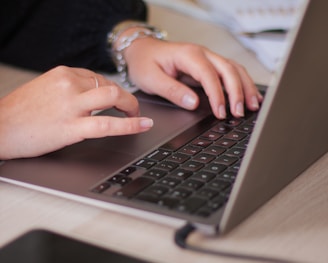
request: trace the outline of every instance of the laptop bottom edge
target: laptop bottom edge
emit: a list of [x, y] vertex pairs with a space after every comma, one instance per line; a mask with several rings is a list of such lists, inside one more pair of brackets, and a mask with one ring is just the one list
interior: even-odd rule
[[104, 209], [113, 212], [122, 214], [144, 220], [164, 225], [178, 229], [185, 225], [187, 223], [194, 225], [200, 232], [206, 235], [213, 236], [219, 234], [219, 224], [212, 225], [198, 222], [189, 222], [185, 219], [169, 216], [135, 208], [122, 205], [99, 200], [74, 194], [69, 193], [40, 186], [10, 179], [6, 178], [0, 177], [0, 181], [29, 189], [35, 190], [43, 193], [48, 194], [62, 198]]

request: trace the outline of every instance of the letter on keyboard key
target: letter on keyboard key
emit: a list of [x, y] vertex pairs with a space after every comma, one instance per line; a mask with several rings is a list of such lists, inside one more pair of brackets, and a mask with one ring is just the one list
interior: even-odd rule
[[150, 185], [155, 181], [151, 179], [146, 177], [140, 177], [138, 178], [137, 178], [130, 183], [126, 185], [116, 192], [114, 195], [118, 197], [124, 197], [129, 198], [135, 195]]

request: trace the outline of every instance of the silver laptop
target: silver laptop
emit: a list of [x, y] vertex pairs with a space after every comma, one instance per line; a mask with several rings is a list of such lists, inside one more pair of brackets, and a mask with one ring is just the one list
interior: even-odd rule
[[[325, 33], [328, 20], [328, 1], [311, 1], [305, 4], [300, 19], [300, 26], [291, 35], [291, 48], [274, 82], [267, 89], [264, 102], [258, 114], [247, 114], [251, 119], [230, 119], [221, 122], [213, 118], [205, 98], [197, 111], [191, 112], [180, 109], [164, 100], [137, 92], [143, 114], [154, 119], [155, 125], [151, 131], [143, 134], [88, 140], [38, 158], [12, 160], [4, 162], [0, 165], [0, 174], [1, 180], [120, 212], [176, 226], [180, 226], [188, 222], [211, 234], [227, 232], [234, 227], [281, 190], [285, 186], [328, 151], [328, 141], [326, 137], [328, 133], [327, 109], [328, 89], [327, 75], [328, 67], [328, 37]], [[114, 115], [119, 114], [112, 110], [100, 113]]]

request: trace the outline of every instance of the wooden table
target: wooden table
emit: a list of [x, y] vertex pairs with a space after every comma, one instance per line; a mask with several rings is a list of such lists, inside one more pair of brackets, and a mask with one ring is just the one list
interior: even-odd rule
[[[154, 262], [216, 262], [240, 262], [235, 260], [205, 255], [183, 250], [175, 246], [173, 242], [174, 228], [120, 214], [24, 188], [0, 182], [0, 247], [24, 232], [36, 228], [45, 228], [108, 248], [133, 255]], [[222, 237], [211, 238], [198, 234], [192, 235], [190, 243], [208, 248], [285, 258], [305, 262], [328, 262], [328, 252], [327, 248], [328, 240], [328, 153], [266, 204], [230, 233]], [[216, 26], [203, 21], [195, 21], [189, 17], [160, 8], [152, 6], [150, 19], [152, 23], [169, 31], [171, 39], [181, 41], [192, 41], [209, 47], [217, 52], [236, 60], [247, 68], [257, 83], [267, 84], [273, 75], [266, 71], [256, 59], [253, 54], [247, 51], [228, 33]], [[0, 65], [0, 77], [1, 95], [5, 94], [18, 85], [38, 75], [37, 73]], [[192, 27], [192, 32], [186, 29]]]

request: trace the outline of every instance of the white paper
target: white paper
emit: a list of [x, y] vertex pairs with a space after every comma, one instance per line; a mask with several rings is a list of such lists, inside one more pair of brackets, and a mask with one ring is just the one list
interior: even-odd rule
[[[197, 0], [197, 3], [208, 11], [214, 21], [224, 26], [234, 34], [237, 39], [246, 47], [254, 52], [262, 64], [271, 71], [274, 71], [279, 65], [281, 59], [285, 54], [287, 47], [287, 37], [283, 35], [272, 38], [259, 34], [261, 32], [266, 31], [279, 30], [287, 32], [296, 25], [298, 18], [298, 10], [303, 0], [231, 0], [227, 1], [217, 0]], [[256, 37], [248, 37], [244, 34], [255, 33]]]

